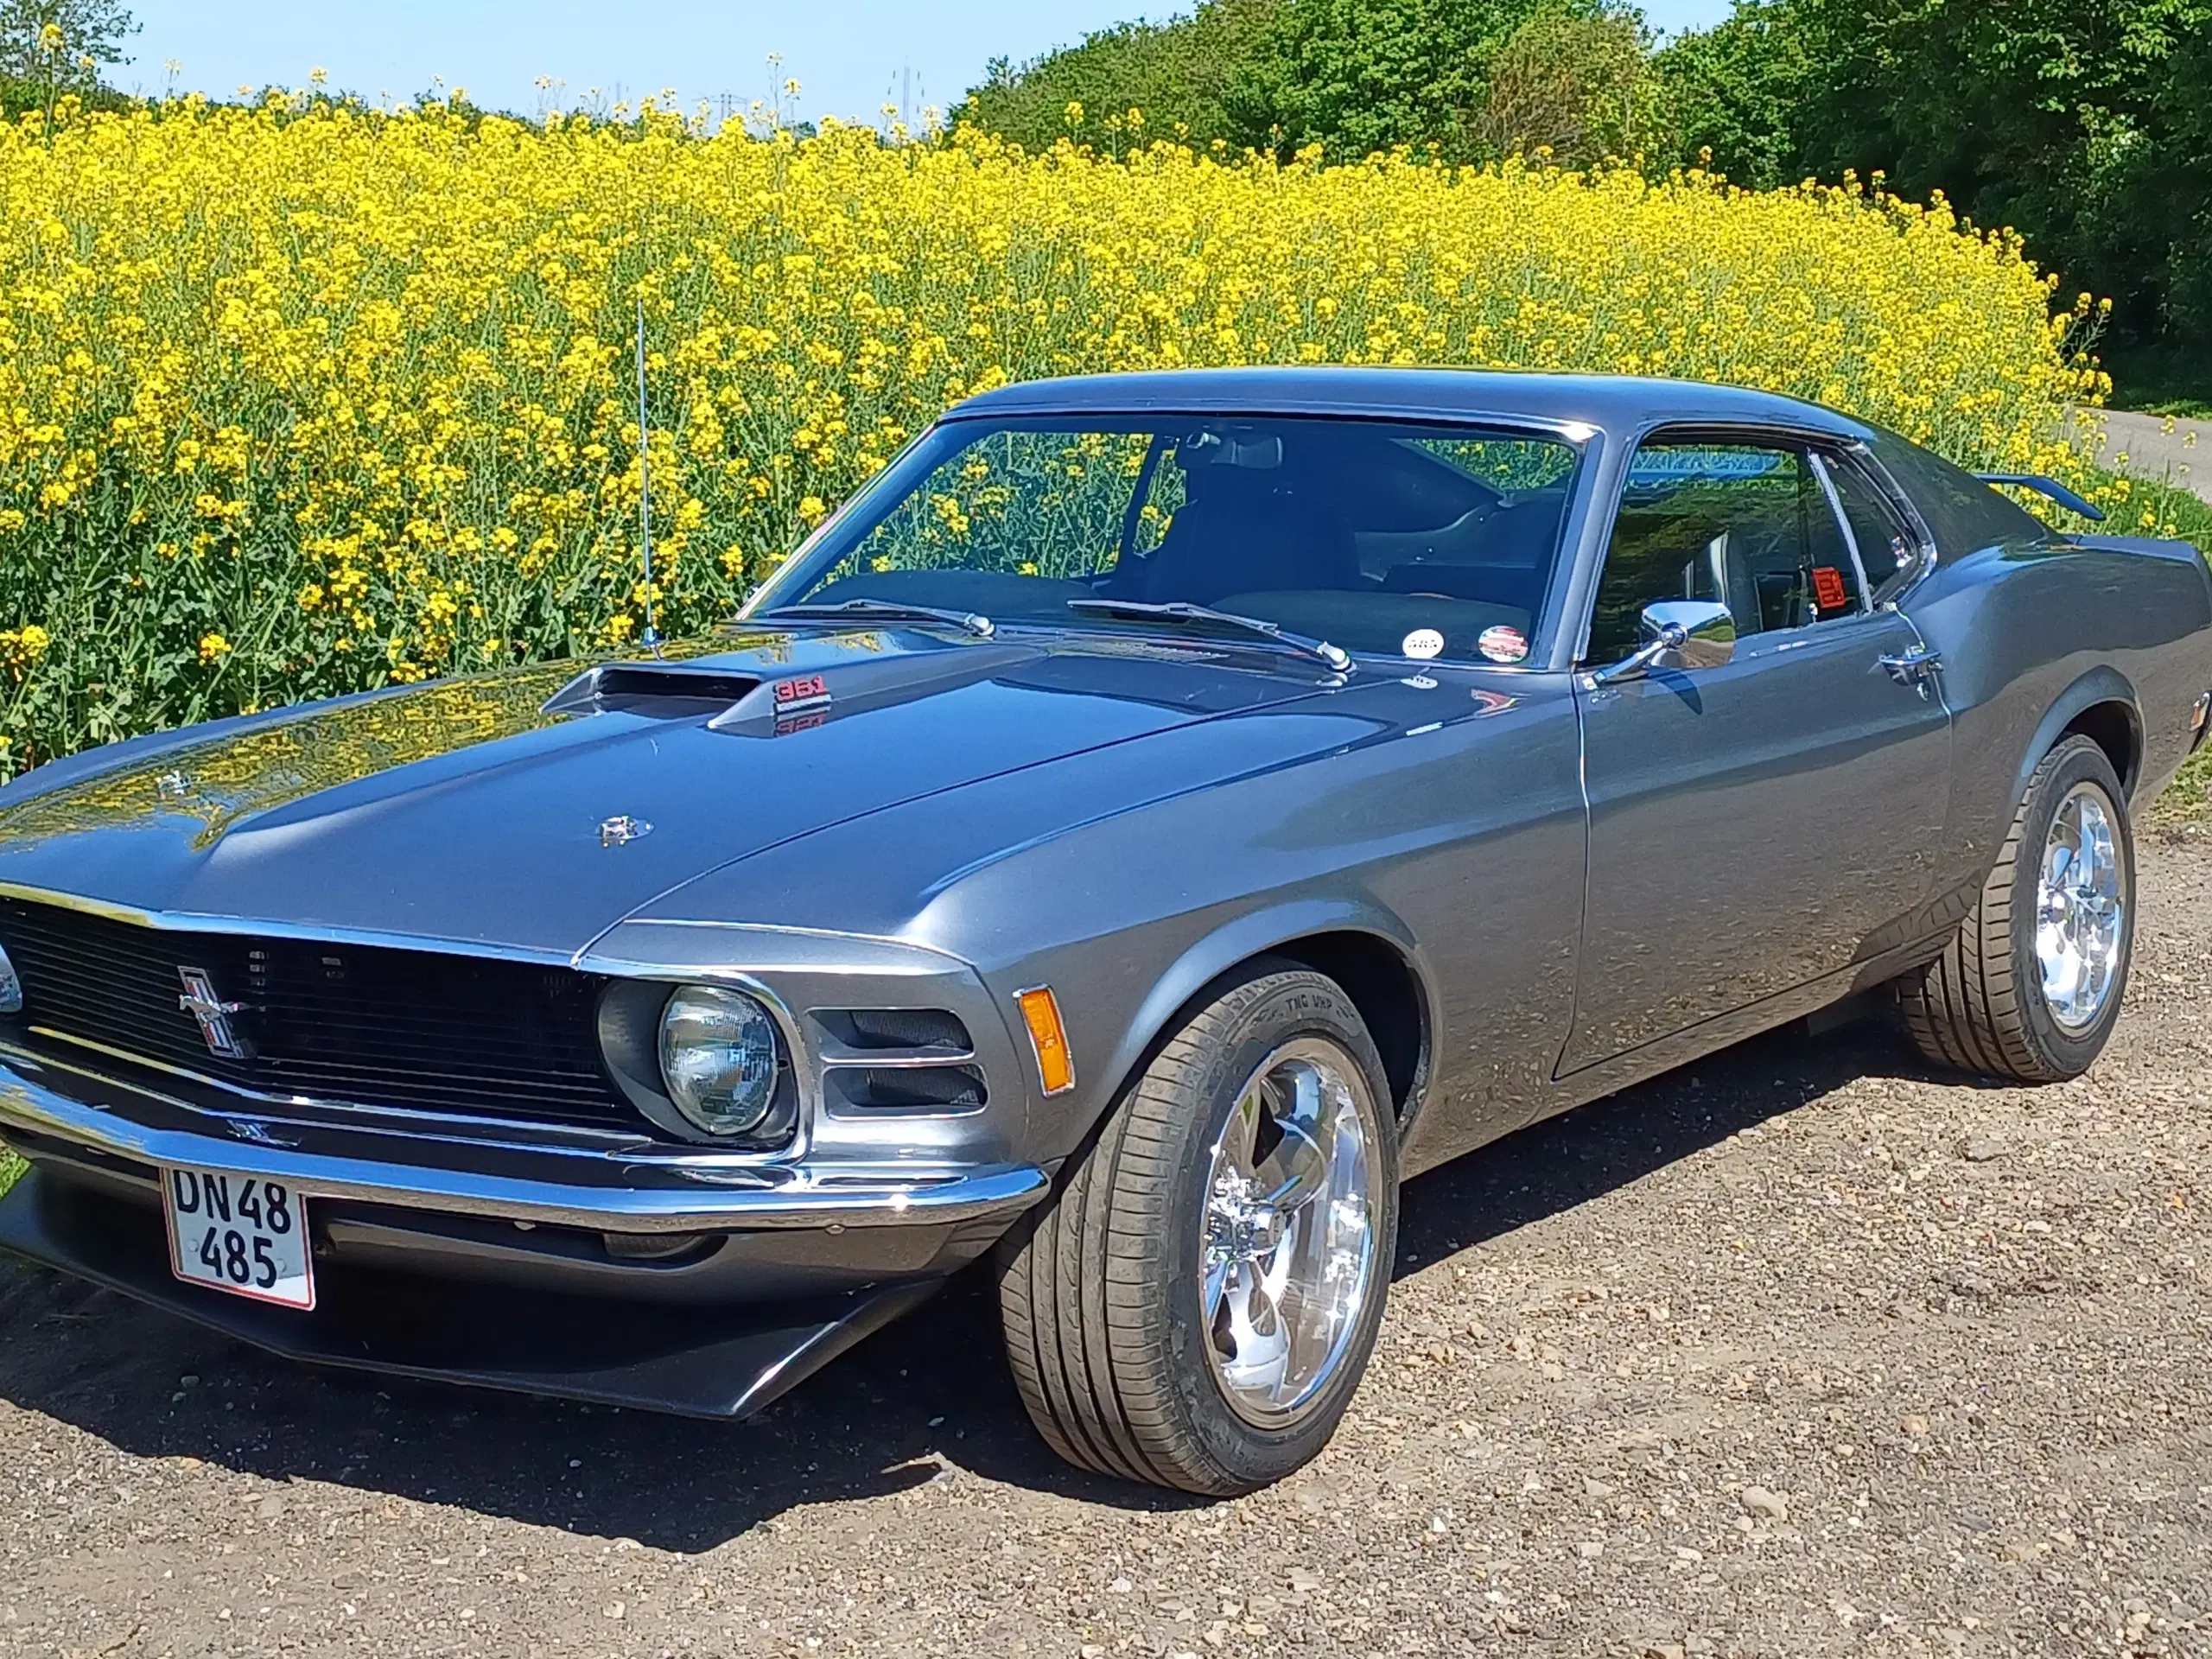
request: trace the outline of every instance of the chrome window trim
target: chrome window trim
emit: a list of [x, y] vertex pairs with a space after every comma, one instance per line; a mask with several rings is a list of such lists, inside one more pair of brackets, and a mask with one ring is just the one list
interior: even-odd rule
[[1920, 556], [1910, 570], [1890, 580], [1897, 586], [1872, 595], [1877, 608], [1897, 608], [1904, 597], [1936, 569], [1940, 559], [1940, 550], [1931, 529], [1908, 493], [1899, 485], [1866, 442], [1853, 438], [1838, 446], [1843, 457], [1875, 490], [1899, 517], [1917, 543]]
[[1857, 582], [1858, 614], [1872, 609], [1872, 588], [1869, 582], [1861, 550], [1831, 474], [1829, 457], [1822, 451], [1817, 448], [1808, 450], [1808, 459], [1852, 561]]
[[1860, 472], [1903, 520], [1919, 544], [1921, 557], [1909, 577], [1893, 594], [1863, 591], [1862, 602], [1870, 612], [1895, 607], [1897, 601], [1935, 568], [1939, 553], [1926, 522], [1863, 438], [1813, 423], [1708, 420], [1672, 416], [1648, 421], [1625, 435], [1619, 472], [1606, 501], [1592, 514], [1584, 538], [1584, 553], [1589, 559], [1587, 580], [1580, 593], [1580, 615], [1570, 669], [1588, 669], [1589, 635], [1618, 516], [1636, 455], [1648, 444], [1697, 442], [1786, 446], [1842, 458]]
[[[896, 465], [941, 429], [976, 423], [1021, 423], [1052, 430], [1052, 422], [1090, 419], [1144, 419], [1160, 423], [1226, 418], [1395, 426], [1417, 425], [1506, 438], [1531, 436], [1562, 443], [1576, 456], [1554, 549], [1553, 571], [1539, 612], [1530, 621], [1529, 657], [1519, 664], [1501, 664], [1482, 660], [1448, 659], [1450, 666], [1516, 674], [1560, 672], [1548, 660], [1565, 630], [1565, 607], [1571, 603], [1580, 522], [1589, 512], [1599, 474], [1611, 447], [1609, 429], [1592, 420], [1522, 413], [1363, 404], [1338, 410], [1315, 406], [1286, 410], [1260, 404], [1233, 409], [1174, 404], [1102, 405], [1064, 410], [954, 409], [943, 413], [791, 550], [744, 602], [732, 625], [748, 623], [773, 593], [799, 583], [793, 573], [842, 519], [893, 476]], [[1385, 653], [1352, 652], [1355, 662], [1433, 662], [1442, 660], [1393, 658]]]

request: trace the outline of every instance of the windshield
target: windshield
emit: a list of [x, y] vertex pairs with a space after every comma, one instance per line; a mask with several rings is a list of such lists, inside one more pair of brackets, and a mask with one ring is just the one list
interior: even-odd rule
[[1508, 664], [1525, 657], [1556, 559], [1564, 510], [1580, 451], [1562, 439], [1529, 431], [1343, 420], [1057, 416], [996, 421], [949, 420], [928, 435], [756, 595], [747, 613], [864, 600], [1090, 630], [1157, 631], [1162, 620], [1094, 606], [1071, 612], [1071, 599], [1202, 606], [1265, 621], [1360, 652]]

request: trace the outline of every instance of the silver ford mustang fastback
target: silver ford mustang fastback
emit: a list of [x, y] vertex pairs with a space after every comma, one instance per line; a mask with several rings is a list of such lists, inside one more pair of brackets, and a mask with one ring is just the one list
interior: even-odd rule
[[728, 1419], [749, 1414], [972, 1263], [994, 1275], [1014, 1377], [1041, 1434], [1078, 1465], [1210, 1494], [1250, 1491], [1313, 1457], [1343, 1414], [1371, 1353], [1391, 1277], [1401, 1181], [1529, 1123], [1847, 998], [1885, 1005], [1936, 1061], [2023, 1083], [2073, 1077], [2097, 1057], [2122, 1001], [2135, 912], [2130, 820], [2204, 737], [2212, 671], [2212, 585], [2194, 548], [2051, 530], [1986, 484], [1881, 429], [1783, 397], [1664, 381], [1417, 371], [1184, 372], [1037, 383], [954, 409], [796, 552], [723, 632], [614, 660], [524, 669], [385, 690], [122, 743], [41, 767], [0, 791], [0, 1133], [32, 1166], [0, 1205], [0, 1247], [302, 1360]]

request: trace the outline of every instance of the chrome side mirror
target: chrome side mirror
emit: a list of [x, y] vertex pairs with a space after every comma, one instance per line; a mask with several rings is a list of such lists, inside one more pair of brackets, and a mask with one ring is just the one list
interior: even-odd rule
[[1708, 601], [1672, 600], [1656, 601], [1645, 607], [1641, 614], [1639, 649], [1630, 656], [1590, 675], [1591, 684], [1602, 685], [1641, 677], [1655, 667], [1683, 670], [1718, 667], [1732, 661], [1737, 636], [1733, 616], [1726, 605]]

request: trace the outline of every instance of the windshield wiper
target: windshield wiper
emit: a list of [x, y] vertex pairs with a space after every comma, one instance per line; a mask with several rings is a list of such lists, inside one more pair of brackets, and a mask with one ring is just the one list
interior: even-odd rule
[[1317, 659], [1338, 672], [1351, 666], [1350, 653], [1328, 642], [1291, 632], [1265, 620], [1218, 610], [1187, 601], [1149, 602], [1109, 598], [1068, 600], [1068, 608], [1079, 613], [1197, 624], [1210, 624], [1261, 636]]
[[754, 614], [747, 620], [783, 620], [832, 621], [868, 619], [929, 622], [952, 627], [985, 639], [994, 635], [996, 627], [990, 618], [977, 613], [895, 601], [858, 597], [846, 601], [823, 604], [797, 603], [780, 606]]

